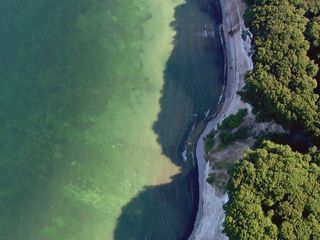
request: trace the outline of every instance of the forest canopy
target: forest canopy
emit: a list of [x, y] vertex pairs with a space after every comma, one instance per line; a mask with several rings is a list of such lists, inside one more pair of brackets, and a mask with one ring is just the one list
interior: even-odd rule
[[[317, 81], [320, 81], [319, 73], [320, 57], [320, 0], [245, 0], [249, 7], [244, 16], [247, 25], [254, 36], [253, 43], [254, 53], [253, 57], [254, 69], [248, 73], [245, 79], [245, 87], [240, 93], [243, 100], [251, 104], [258, 120], [269, 121], [273, 120], [290, 130], [294, 129], [303, 130], [309, 135], [320, 138], [319, 87]], [[249, 239], [285, 239], [289, 240], [300, 239], [320, 239], [320, 151], [315, 147], [310, 148], [308, 153], [301, 153], [293, 151], [289, 146], [277, 144], [269, 141], [263, 141], [256, 150], [247, 150], [242, 161], [236, 163], [230, 174], [230, 179], [228, 187], [229, 200], [225, 207], [226, 218], [224, 225], [224, 231], [230, 240]]]
[[306, 1], [270, 0], [272, 1], [258, 0], [254, 1], [248, 0], [249, 8], [245, 15], [246, 22], [253, 34], [254, 38], [254, 52], [253, 60], [255, 65], [253, 71], [249, 72], [246, 77], [246, 84], [241, 93], [242, 99], [253, 106], [253, 111], [257, 116], [258, 119], [269, 120], [274, 120], [279, 123], [288, 128], [297, 126], [302, 127], [314, 136], [320, 136], [319, 96], [315, 92], [317, 86], [316, 77], [318, 71], [318, 67], [313, 60], [310, 59], [309, 55], [310, 43], [315, 48], [319, 43], [319, 24], [317, 20], [320, 7], [319, 1]]
[[320, 185], [319, 181], [320, 177], [320, 167], [315, 163], [320, 161], [319, 154], [314, 148], [307, 155], [292, 151], [291, 147], [276, 144], [266, 140], [257, 150], [248, 150], [245, 154], [243, 161], [236, 164], [231, 175], [231, 180], [228, 187], [229, 191], [229, 201], [225, 206], [226, 215], [225, 224], [225, 231], [230, 240], [249, 239], [285, 239], [289, 240], [300, 239], [320, 239]]

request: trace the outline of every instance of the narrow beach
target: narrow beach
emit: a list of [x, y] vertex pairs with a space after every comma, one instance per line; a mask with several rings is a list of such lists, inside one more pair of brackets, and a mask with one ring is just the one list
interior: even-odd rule
[[223, 204], [227, 201], [227, 194], [223, 195], [218, 195], [213, 187], [206, 182], [207, 177], [211, 170], [209, 163], [205, 159], [205, 154], [203, 146], [204, 143], [203, 138], [213, 129], [226, 117], [247, 105], [241, 101], [237, 93], [244, 86], [244, 76], [246, 72], [252, 68], [252, 62], [249, 56], [250, 46], [250, 42], [244, 42], [241, 36], [241, 29], [245, 28], [242, 17], [245, 10], [245, 4], [240, 0], [220, 0], [221, 11], [222, 15], [222, 32], [224, 44], [225, 66], [226, 64], [225, 79], [226, 82], [221, 104], [218, 111], [207, 124], [206, 128], [202, 133], [197, 143], [196, 150], [196, 155], [198, 167], [199, 197], [199, 206], [193, 231], [189, 239], [206, 240], [218, 240], [227, 238], [222, 232], [222, 225], [224, 218]]

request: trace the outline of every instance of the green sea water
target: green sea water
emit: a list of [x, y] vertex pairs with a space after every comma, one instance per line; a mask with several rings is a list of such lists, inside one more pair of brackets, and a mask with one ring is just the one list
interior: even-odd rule
[[183, 160], [181, 154], [185, 138], [191, 126], [210, 107], [214, 108], [220, 95], [222, 86], [223, 59], [219, 37], [203, 38], [204, 26], [211, 25], [218, 35], [217, 26], [204, 9], [211, 10], [213, 1], [179, 0], [1, 0], [0, 5], [0, 201], [0, 240], [79, 240], [144, 239], [182, 239], [192, 224], [193, 211], [196, 201], [193, 159]]

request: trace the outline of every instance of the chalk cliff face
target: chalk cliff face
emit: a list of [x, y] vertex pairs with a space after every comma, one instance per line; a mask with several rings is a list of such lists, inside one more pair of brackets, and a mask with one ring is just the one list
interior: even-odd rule
[[226, 117], [231, 114], [235, 113], [241, 108], [246, 107], [251, 108], [247, 104], [243, 103], [237, 93], [244, 85], [244, 74], [253, 67], [250, 52], [251, 45], [249, 36], [245, 42], [240, 34], [245, 30], [244, 22], [242, 17], [245, 10], [245, 4], [240, 0], [220, 0], [222, 19], [222, 37], [224, 44], [225, 66], [225, 87], [221, 105], [218, 111], [213, 117], [202, 134], [197, 144], [196, 153], [198, 163], [199, 179], [199, 205], [198, 212], [193, 232], [189, 239], [192, 240], [213, 240], [228, 239], [222, 232], [224, 217], [223, 205], [227, 200], [227, 195], [219, 195], [212, 186], [205, 181], [212, 170], [210, 164], [205, 160], [204, 143], [203, 139], [211, 130], [216, 128], [218, 124]]

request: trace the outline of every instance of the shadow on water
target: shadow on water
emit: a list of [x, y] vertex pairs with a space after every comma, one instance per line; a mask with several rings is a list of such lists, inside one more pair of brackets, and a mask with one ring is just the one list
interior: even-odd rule
[[198, 203], [198, 193], [197, 170], [194, 166], [194, 160], [190, 159], [183, 161], [181, 154], [187, 136], [193, 123], [202, 118], [209, 108], [215, 108], [221, 92], [223, 77], [223, 56], [218, 27], [220, 19], [217, 9], [217, 0], [186, 0], [186, 2], [175, 9], [175, 20], [170, 24], [176, 33], [173, 42], [173, 49], [165, 67], [164, 76], [164, 85], [160, 102], [161, 110], [153, 127], [164, 154], [176, 165], [181, 168], [181, 173], [172, 177], [171, 183], [154, 186], [147, 186], [133, 200], [123, 207], [121, 215], [118, 220], [114, 235], [115, 240], [136, 239], [186, 239], [191, 233], [193, 226]]

